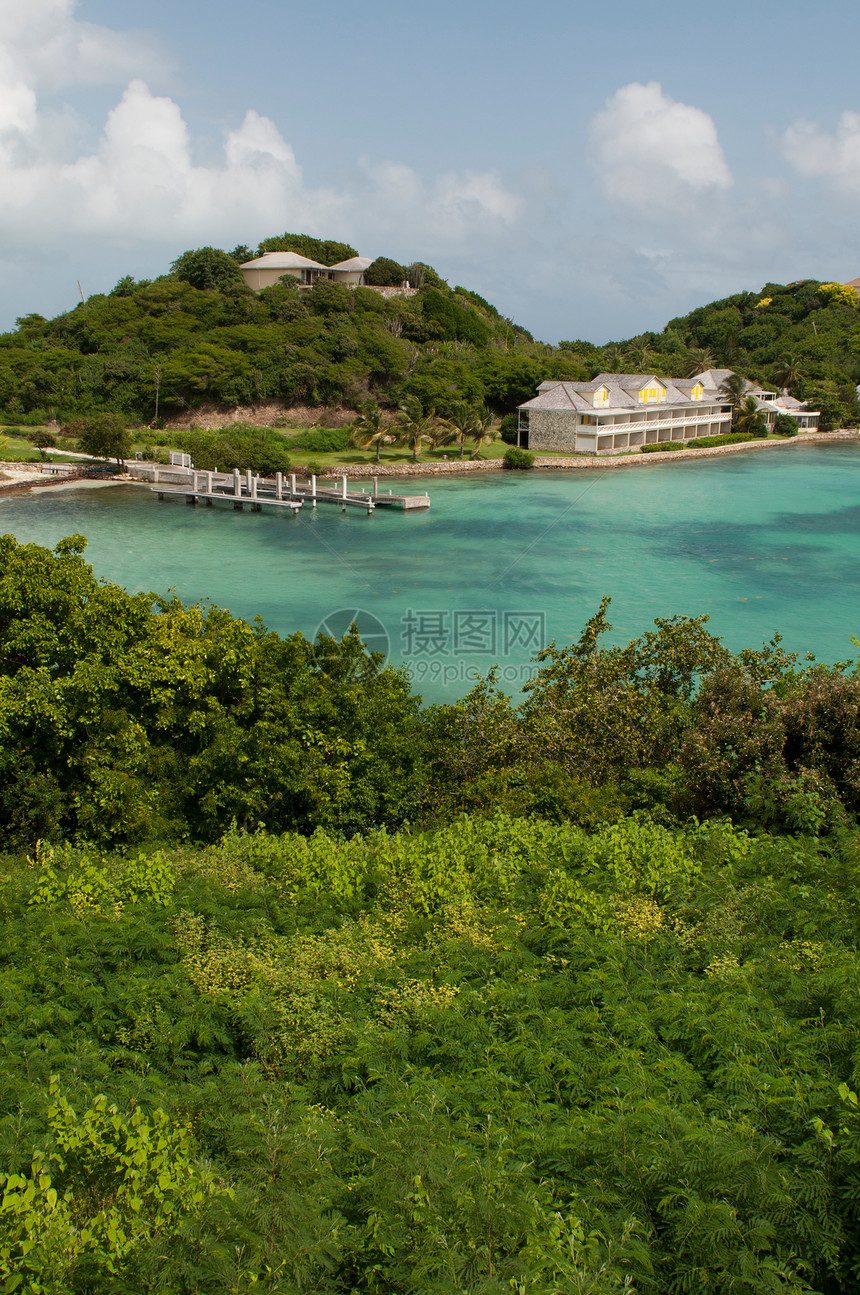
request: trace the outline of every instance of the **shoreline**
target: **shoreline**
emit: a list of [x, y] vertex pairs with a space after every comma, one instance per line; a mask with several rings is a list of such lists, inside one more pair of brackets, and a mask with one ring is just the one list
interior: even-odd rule
[[[606, 468], [640, 467], [671, 462], [683, 462], [726, 454], [807, 444], [860, 439], [860, 428], [824, 432], [806, 433], [782, 439], [758, 440], [698, 449], [692, 448], [645, 454], [636, 453], [602, 457], [590, 456], [541, 456], [536, 453], [533, 469], [556, 470], [602, 470]], [[502, 459], [487, 460], [455, 460], [443, 463], [391, 465], [364, 464], [333, 467], [319, 476], [374, 477], [445, 475], [481, 471], [506, 471]]]
[[[681, 462], [764, 449], [773, 449], [860, 439], [860, 429], [841, 429], [831, 432], [807, 433], [781, 439], [752, 441], [698, 449], [691, 448], [646, 454], [637, 453], [614, 456], [535, 456], [533, 468], [538, 470], [597, 471]], [[488, 460], [457, 459], [445, 462], [391, 465], [370, 463], [334, 466], [318, 474], [318, 479], [347, 477], [362, 478], [403, 478], [468, 474], [473, 472], [506, 471], [500, 458]], [[148, 479], [133, 476], [135, 465], [129, 464], [130, 474], [96, 480], [84, 478], [47, 477], [29, 464], [20, 463], [0, 464], [0, 495], [46, 490], [98, 489], [121, 485], [143, 485]], [[158, 466], [147, 462], [146, 468]]]

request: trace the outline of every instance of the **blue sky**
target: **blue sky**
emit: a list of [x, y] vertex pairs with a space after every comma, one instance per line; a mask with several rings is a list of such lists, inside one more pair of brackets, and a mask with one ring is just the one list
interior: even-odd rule
[[680, 3], [592, 5], [440, 0], [432, 7], [368, 0], [363, 5], [247, 0], [243, 6], [109, 0], [0, 0], [0, 328], [32, 309], [50, 316], [75, 304], [80, 279], [86, 293], [108, 290], [122, 274], [153, 277], [187, 246], [249, 244], [287, 229], [346, 239], [364, 254], [430, 261], [449, 281], [474, 288], [545, 341], [582, 336], [599, 342], [652, 328], [716, 296], [807, 276], [843, 280], [860, 276], [860, 94], [852, 71], [860, 30], [857, 4], [725, 3], [711, 12]]

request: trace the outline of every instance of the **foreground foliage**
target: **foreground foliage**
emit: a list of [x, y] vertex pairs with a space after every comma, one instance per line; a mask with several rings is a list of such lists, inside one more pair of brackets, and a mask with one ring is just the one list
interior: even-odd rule
[[827, 835], [860, 817], [860, 673], [851, 662], [826, 666], [785, 653], [778, 642], [732, 655], [707, 629], [706, 618], [671, 618], [623, 646], [609, 643], [608, 599], [568, 648], [547, 647], [523, 699], [512, 699], [497, 688], [492, 673], [459, 703], [422, 709], [406, 675], [366, 653], [356, 633], [311, 643], [298, 633], [284, 639], [215, 607], [190, 606], [98, 581], [83, 559], [84, 538], [62, 540], [54, 552], [0, 536], [0, 830], [8, 844], [30, 849], [39, 840], [110, 843], [218, 839], [232, 820], [245, 829], [353, 832], [451, 821], [459, 812], [531, 814], [593, 827], [639, 808], [668, 823], [724, 815], [749, 828]]
[[860, 1191], [860, 1116], [856, 1098], [858, 837], [845, 832], [823, 842], [750, 836], [721, 823], [675, 830], [630, 817], [595, 832], [497, 814], [431, 832], [359, 837], [235, 835], [208, 850], [124, 856], [45, 846], [27, 861], [8, 859], [2, 879], [3, 1040], [0, 1062], [0, 1271], [7, 1290], [88, 1292], [513, 1292], [533, 1295], [707, 1292], [844, 1292], [860, 1281], [856, 1212]]

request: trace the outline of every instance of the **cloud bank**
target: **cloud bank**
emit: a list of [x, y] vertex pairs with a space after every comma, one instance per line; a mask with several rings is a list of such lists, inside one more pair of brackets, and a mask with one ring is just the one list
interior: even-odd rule
[[656, 212], [690, 205], [706, 195], [730, 188], [733, 182], [712, 118], [701, 109], [673, 100], [657, 82], [628, 84], [617, 91], [592, 121], [589, 134], [590, 156], [598, 187], [612, 201]]
[[[468, 234], [479, 237], [518, 220], [521, 203], [493, 173], [444, 174], [428, 184], [410, 167], [393, 163], [364, 163], [357, 192], [307, 186], [292, 148], [271, 120], [250, 109], [239, 126], [225, 134], [221, 159], [206, 166], [195, 161], [195, 143], [176, 101], [151, 93], [144, 75], [153, 62], [154, 42], [75, 20], [73, 0], [30, 0], [25, 11], [18, 0], [0, 0], [3, 36], [0, 46], [0, 230], [9, 241], [42, 242], [79, 235], [189, 243], [236, 239], [289, 226], [323, 228], [334, 233], [351, 228], [386, 229], [406, 226], [415, 237], [432, 236], [434, 244], [456, 243]], [[41, 86], [123, 83], [126, 74], [131, 77], [119, 101], [108, 114], [96, 148], [70, 159], [63, 155], [67, 135], [56, 129], [55, 115], [40, 103]]]
[[860, 114], [846, 110], [841, 116], [836, 131], [831, 133], [820, 129], [816, 124], [802, 120], [793, 124], [783, 135], [783, 151], [788, 161], [801, 175], [826, 178], [838, 189], [850, 195], [860, 194]]

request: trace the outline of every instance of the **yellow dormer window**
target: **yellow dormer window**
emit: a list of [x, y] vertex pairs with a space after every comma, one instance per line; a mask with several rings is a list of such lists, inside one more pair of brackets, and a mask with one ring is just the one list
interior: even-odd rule
[[696, 384], [691, 391], [691, 398], [694, 400], [698, 400], [702, 399], [704, 390], [701, 384]]

